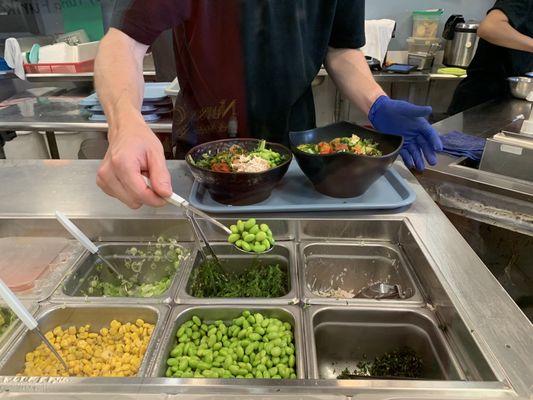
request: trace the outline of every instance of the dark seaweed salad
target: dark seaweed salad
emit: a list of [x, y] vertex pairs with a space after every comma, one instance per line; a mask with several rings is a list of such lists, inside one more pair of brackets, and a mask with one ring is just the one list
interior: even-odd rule
[[216, 297], [231, 298], [236, 298], [240, 297], [247, 298], [253, 297], [266, 298], [273, 298], [280, 297], [286, 294], [288, 290], [287, 277], [287, 273], [277, 264], [265, 265], [256, 259], [252, 263], [243, 273], [233, 273], [224, 271], [221, 266], [212, 260], [205, 261], [193, 272], [190, 290], [190, 294], [195, 297], [202, 298], [212, 298]]
[[406, 347], [400, 348], [376, 357], [373, 361], [363, 360], [358, 363], [356, 369], [351, 373], [346, 367], [336, 379], [356, 379], [361, 377], [404, 378], [411, 378], [415, 379], [423, 377], [423, 364], [422, 360], [413, 349]]

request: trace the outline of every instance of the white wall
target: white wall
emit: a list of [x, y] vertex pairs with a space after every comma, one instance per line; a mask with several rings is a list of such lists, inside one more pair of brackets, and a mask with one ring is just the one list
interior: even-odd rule
[[406, 44], [405, 39], [412, 35], [412, 10], [419, 10], [439, 8], [445, 9], [441, 22], [439, 33], [440, 37], [444, 23], [451, 14], [463, 14], [466, 19], [474, 19], [481, 20], [489, 9], [493, 6], [496, 0], [389, 0], [366, 0], [366, 19], [374, 19], [387, 18], [397, 21], [396, 34], [391, 43], [388, 50], [402, 50], [406, 49]]

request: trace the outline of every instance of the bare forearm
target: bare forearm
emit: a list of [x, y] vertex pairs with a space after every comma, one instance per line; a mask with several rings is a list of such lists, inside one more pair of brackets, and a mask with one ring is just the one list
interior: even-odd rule
[[111, 29], [101, 42], [95, 65], [95, 84], [99, 99], [103, 107], [110, 125], [109, 134], [111, 139], [122, 121], [130, 121], [137, 118], [143, 120], [140, 111], [142, 103], [144, 85], [143, 80], [143, 58], [147, 47], [137, 42], [118, 30]]
[[374, 79], [362, 52], [355, 49], [337, 49], [329, 48], [326, 58], [326, 68], [329, 74], [343, 95], [367, 114], [377, 98], [385, 94], [382, 88], [378, 85]]
[[523, 34], [518, 31], [511, 26], [507, 17], [501, 10], [492, 10], [487, 16], [480, 25], [478, 32], [479, 36], [489, 42], [496, 45], [512, 49], [529, 52], [533, 52], [533, 38]]

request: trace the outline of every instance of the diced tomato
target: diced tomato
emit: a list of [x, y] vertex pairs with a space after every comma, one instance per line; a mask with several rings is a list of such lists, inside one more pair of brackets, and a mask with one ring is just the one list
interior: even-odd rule
[[347, 144], [341, 143], [339, 143], [335, 145], [334, 150], [338, 152], [344, 152], [349, 151], [349, 148]]
[[220, 162], [218, 163], [213, 163], [211, 166], [211, 170], [217, 172], [231, 172], [231, 169], [229, 165], [225, 162]]
[[317, 147], [318, 147], [318, 152], [323, 155], [326, 154], [331, 154], [333, 151], [329, 143], [325, 142], [320, 142]]

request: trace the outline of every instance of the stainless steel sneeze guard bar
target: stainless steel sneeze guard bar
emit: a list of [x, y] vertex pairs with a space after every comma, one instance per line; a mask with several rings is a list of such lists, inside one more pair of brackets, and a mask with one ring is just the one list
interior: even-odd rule
[[[116, 299], [93, 303], [67, 296], [55, 299], [59, 286], [52, 297], [41, 302], [36, 316], [53, 315], [49, 310], [104, 307], [108, 308], [171, 309], [166, 316], [159, 315], [157, 341], [146, 354], [146, 367], [137, 378], [31, 378], [4, 376], [0, 378], [0, 387], [13, 393], [23, 391], [74, 394], [88, 399], [91, 393], [246, 395], [311, 395], [368, 396], [375, 399], [406, 398], [472, 399], [511, 398], [528, 398], [533, 386], [533, 337], [530, 323], [412, 176], [400, 164], [395, 165], [416, 191], [417, 201], [410, 208], [369, 214], [351, 213], [266, 214], [260, 216], [279, 232], [285, 259], [296, 264], [297, 305], [273, 303], [268, 300], [251, 304], [242, 299], [232, 304], [190, 304], [180, 296], [195, 257], [194, 239], [183, 216], [173, 208], [129, 210], [99, 192], [93, 181], [98, 162], [7, 162], [0, 164], [0, 236], [66, 235], [52, 216], [56, 206], [62, 206], [91, 239], [100, 242], [145, 242], [163, 234], [178, 236], [180, 243], [192, 246], [192, 254], [179, 270], [180, 275], [167, 294], [158, 299], [136, 299], [130, 302]], [[308, 379], [282, 382], [262, 380], [182, 380], [155, 377], [165, 352], [163, 341], [169, 338], [181, 315], [197, 308], [231, 310], [271, 308], [279, 312], [294, 309], [295, 329], [300, 330], [299, 350], [305, 358], [299, 363]], [[407, 330], [425, 344], [421, 349], [437, 356], [439, 376], [462, 380], [369, 380], [343, 381], [320, 379], [320, 367], [332, 355], [321, 346], [313, 346], [318, 337], [332, 335], [339, 323], [361, 324], [372, 332], [372, 327], [385, 321], [392, 323], [403, 319], [407, 324]], [[338, 246], [354, 247], [366, 243], [393, 248], [417, 294], [409, 299], [379, 300], [355, 299], [347, 305], [341, 301], [307, 306], [305, 290], [305, 256], [309, 254], [309, 245], [323, 246], [323, 254], [339, 255]], [[192, 183], [182, 162], [169, 162], [175, 190], [186, 196]], [[9, 350], [0, 356], [0, 372], [5, 371], [7, 359], [15, 354], [25, 340], [22, 331], [6, 345]], [[224, 234], [206, 228], [211, 240], [224, 247]], [[37, 204], [23, 201], [29, 195], [33, 198], [46, 198]], [[234, 221], [234, 216], [227, 216], [222, 222]], [[19, 191], [21, 179], [26, 186], [24, 191]], [[353, 337], [364, 346], [365, 339]], [[41, 179], [50, 179], [46, 185]]]

